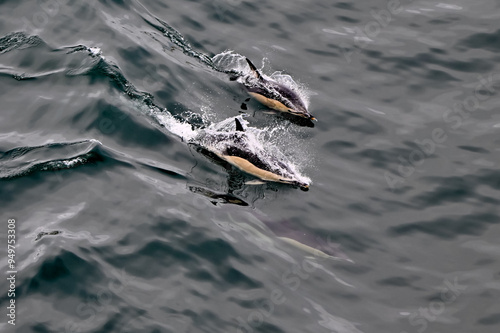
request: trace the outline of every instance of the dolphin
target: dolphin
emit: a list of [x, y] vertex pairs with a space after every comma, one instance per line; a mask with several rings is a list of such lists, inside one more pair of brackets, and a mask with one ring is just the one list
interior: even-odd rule
[[[330, 242], [329, 238], [323, 238], [318, 235], [315, 237], [304, 230], [300, 230], [288, 220], [276, 221], [270, 221], [267, 216], [260, 212], [254, 210], [251, 214], [253, 220], [257, 225], [261, 231], [257, 230], [257, 228], [253, 228], [256, 236], [263, 237], [267, 237], [261, 232], [265, 232], [262, 225], [264, 225], [280, 240], [306, 253], [311, 257], [319, 259], [326, 259], [343, 260], [354, 263], [340, 248], [339, 244]], [[194, 186], [189, 186], [189, 190], [194, 193], [200, 194], [210, 199], [210, 202], [215, 205], [219, 203], [224, 204], [231, 204], [241, 206], [249, 206], [246, 202], [231, 193], [218, 193], [206, 188]], [[241, 226], [242, 223], [231, 220], [235, 223]]]
[[[198, 145], [201, 149], [209, 152], [211, 156], [215, 155], [217, 158], [226, 162], [240, 170], [263, 181], [282, 183], [296, 186], [305, 191], [309, 189], [310, 184], [304, 182], [294, 178], [295, 173], [284, 163], [278, 160], [271, 161], [279, 167], [273, 167], [270, 163], [258, 156], [259, 155], [250, 148], [246, 134], [242, 125], [238, 118], [235, 118], [236, 132], [232, 133], [222, 133], [215, 135], [209, 136], [208, 141], [227, 142], [222, 148], [216, 149], [210, 143], [206, 145]], [[204, 142], [208, 139], [204, 137]]]
[[340, 245], [329, 241], [329, 239], [324, 239], [319, 236], [315, 237], [303, 230], [299, 230], [293, 226], [291, 222], [284, 220], [285, 221], [271, 222], [263, 221], [264, 224], [281, 240], [315, 257], [322, 258], [333, 258], [353, 262], [340, 248]]
[[311, 120], [316, 120], [316, 118], [309, 113], [303, 101], [297, 93], [288, 87], [269, 78], [265, 78], [257, 69], [253, 63], [247, 58], [245, 58], [251, 70], [252, 76], [247, 76], [243, 82], [242, 82], [249, 94], [261, 103], [270, 108], [275, 110]]

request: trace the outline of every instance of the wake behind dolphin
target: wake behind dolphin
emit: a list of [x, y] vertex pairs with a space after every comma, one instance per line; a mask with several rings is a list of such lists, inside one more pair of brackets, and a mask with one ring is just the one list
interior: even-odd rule
[[[187, 119], [173, 115], [165, 108], [156, 105], [151, 94], [137, 90], [133, 84], [127, 80], [117, 64], [106, 58], [99, 49], [81, 45], [56, 50], [62, 53], [69, 54], [86, 53], [88, 57], [84, 65], [74, 71], [68, 71], [73, 75], [85, 75], [89, 73], [97, 72], [109, 78], [115, 87], [121, 91], [136, 104], [137, 110], [146, 115], [154, 122], [173, 134], [179, 137], [185, 142], [205, 149], [237, 169], [266, 182], [277, 182], [299, 187], [304, 190], [308, 189], [311, 183], [309, 178], [301, 174], [300, 169], [310, 158], [303, 158], [308, 153], [296, 150], [285, 152], [287, 143], [284, 139], [290, 134], [282, 127], [257, 129], [249, 126], [247, 122], [241, 116], [229, 118], [219, 122], [212, 123], [206, 122], [195, 128]], [[276, 130], [280, 135], [269, 136]], [[236, 117], [240, 126], [236, 129]]]

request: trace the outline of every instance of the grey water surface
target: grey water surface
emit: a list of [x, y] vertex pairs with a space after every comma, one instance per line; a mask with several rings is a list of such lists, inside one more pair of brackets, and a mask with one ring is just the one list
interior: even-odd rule
[[[0, 279], [0, 332], [377, 332], [411, 333], [500, 332], [500, 177], [499, 164], [500, 106], [500, 3], [494, 0], [470, 1], [379, 0], [371, 1], [306, 1], [52, 0], [34, 1], [0, 0], [0, 268], [8, 276], [8, 219], [15, 219], [15, 297], [8, 296], [9, 281]], [[308, 192], [283, 184], [248, 185], [249, 177], [202, 154], [187, 136], [242, 114], [250, 128], [263, 129], [259, 144], [280, 151], [299, 173], [313, 182]], [[311, 128], [269, 112], [254, 100], [213, 60], [233, 53], [249, 58], [267, 75], [289, 75], [299, 86], [317, 120]], [[15, 326], [8, 322], [10, 300], [15, 299]], [[332, 256], [322, 257], [314, 248]]]

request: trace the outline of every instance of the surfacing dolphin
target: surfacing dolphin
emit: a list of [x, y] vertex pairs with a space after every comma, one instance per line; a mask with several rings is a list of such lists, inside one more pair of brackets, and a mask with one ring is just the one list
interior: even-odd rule
[[252, 75], [245, 78], [242, 82], [249, 94], [261, 103], [272, 109], [310, 120], [316, 120], [316, 118], [309, 113], [302, 99], [297, 92], [286, 86], [276, 81], [269, 78], [265, 78], [257, 69], [249, 59], [245, 58], [251, 70]]
[[309, 189], [310, 184], [298, 179], [296, 175], [289, 166], [277, 159], [267, 161], [259, 156], [257, 152], [252, 149], [249, 143], [247, 135], [240, 121], [235, 117], [236, 132], [223, 132], [215, 134], [209, 134], [205, 133], [203, 138], [201, 138], [202, 144], [195, 144], [203, 150], [204, 150], [242, 171], [263, 181], [282, 183], [296, 186], [305, 191]]

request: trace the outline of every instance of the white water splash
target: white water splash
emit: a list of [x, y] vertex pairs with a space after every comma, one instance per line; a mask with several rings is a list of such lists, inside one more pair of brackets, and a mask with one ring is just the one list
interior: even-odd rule
[[151, 115], [162, 125], [170, 132], [175, 135], [187, 141], [191, 140], [197, 136], [197, 131], [192, 128], [192, 125], [186, 122], [182, 122], [176, 119], [168, 112], [153, 112]]
[[[227, 147], [234, 146], [241, 146], [242, 149], [251, 151], [271, 167], [271, 169], [282, 175], [299, 181], [303, 183], [311, 184], [311, 179], [301, 174], [300, 167], [302, 166], [298, 161], [291, 162], [292, 156], [288, 155], [284, 152], [284, 145], [280, 143], [281, 136], [277, 135], [273, 135], [272, 131], [279, 131], [281, 127], [267, 128], [261, 129], [247, 126], [249, 124], [241, 115], [226, 119], [218, 123], [214, 123], [207, 128], [199, 131], [199, 134], [193, 141], [200, 144], [214, 152], [224, 152]], [[235, 119], [239, 120], [245, 131], [244, 133], [236, 131]]]
[[[216, 55], [211, 60], [218, 70], [226, 72], [231, 72], [239, 75], [238, 82], [242, 83], [249, 78], [253, 78], [253, 74], [246, 61], [246, 57], [231, 50], [227, 50]], [[258, 69], [261, 75], [267, 80], [276, 82], [289, 88], [296, 92], [302, 100], [307, 108], [309, 107], [309, 97], [311, 94], [305, 86], [296, 82], [291, 76], [280, 71], [276, 71], [270, 75], [265, 75], [264, 65]], [[265, 58], [262, 62], [267, 63], [269, 59]]]

